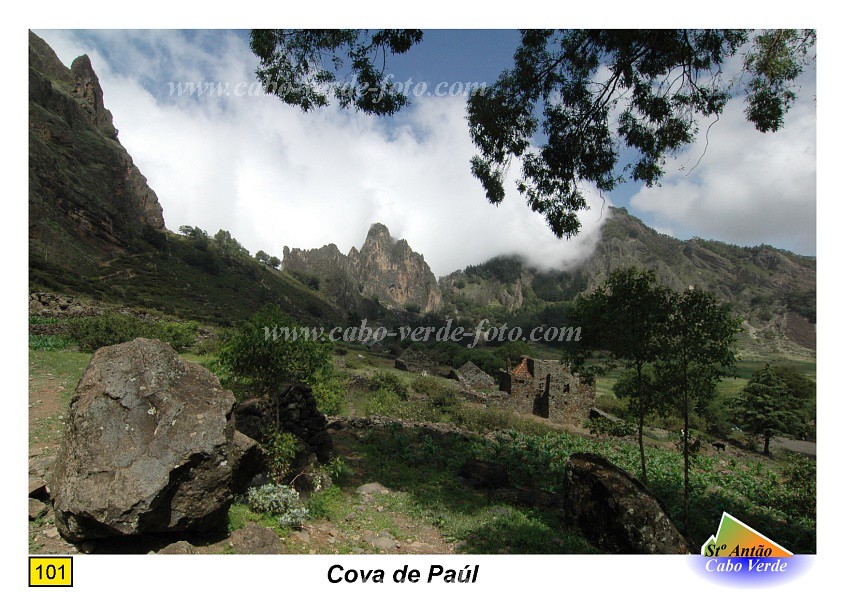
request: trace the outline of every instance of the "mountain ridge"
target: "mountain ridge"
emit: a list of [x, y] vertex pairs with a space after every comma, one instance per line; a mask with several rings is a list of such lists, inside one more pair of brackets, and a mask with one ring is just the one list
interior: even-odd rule
[[580, 294], [596, 289], [614, 269], [633, 267], [654, 270], [658, 283], [677, 291], [695, 285], [732, 304], [751, 328], [783, 335], [806, 348], [815, 348], [816, 259], [766, 245], [743, 247], [723, 242], [695, 238], [684, 241], [659, 233], [623, 208], [610, 207], [611, 213], [601, 228], [601, 238], [592, 254], [577, 266], [568, 270], [543, 270], [530, 266], [523, 258], [516, 256], [501, 256], [439, 278], [446, 305], [455, 305], [468, 298], [473, 303], [486, 303], [507, 313], [512, 313], [532, 304], [570, 301]]

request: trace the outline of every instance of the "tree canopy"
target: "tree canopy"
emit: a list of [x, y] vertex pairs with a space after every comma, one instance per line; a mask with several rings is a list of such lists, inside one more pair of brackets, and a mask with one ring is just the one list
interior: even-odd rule
[[755, 372], [750, 380], [742, 390], [733, 407], [735, 419], [746, 432], [764, 437], [764, 453], [769, 454], [770, 439], [776, 435], [801, 433], [802, 425], [802, 403], [790, 393], [789, 389], [775, 373], [769, 364]]
[[[490, 202], [497, 205], [505, 198], [505, 176], [514, 158], [523, 164], [517, 187], [533, 211], [541, 213], [557, 237], [571, 237], [581, 230], [577, 211], [588, 207], [583, 189], [588, 182], [603, 193], [627, 179], [653, 185], [663, 176], [666, 158], [691, 143], [699, 133], [699, 119], [716, 119], [732, 96], [745, 95], [747, 119], [762, 133], [781, 129], [787, 112], [797, 97], [797, 80], [810, 59], [816, 41], [815, 30], [658, 30], [524, 30], [512, 64], [490, 87], [477, 89], [468, 97], [467, 114], [470, 136], [478, 151], [470, 166]], [[406, 53], [423, 38], [422, 30], [252, 30], [250, 46], [261, 62], [256, 74], [266, 90], [304, 111], [327, 105], [332, 95], [341, 105], [375, 115], [392, 115], [409, 103], [408, 96], [391, 84], [387, 63], [388, 56]], [[724, 72], [732, 58], [739, 57], [735, 74]]]

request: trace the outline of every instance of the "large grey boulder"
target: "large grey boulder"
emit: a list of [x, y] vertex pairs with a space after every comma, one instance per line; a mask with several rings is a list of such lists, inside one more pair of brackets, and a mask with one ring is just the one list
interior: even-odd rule
[[234, 397], [207, 368], [184, 361], [170, 346], [162, 342], [140, 338], [127, 343], [101, 348], [95, 353], [71, 400], [65, 434], [53, 472], [52, 491], [57, 525], [62, 536], [70, 541], [148, 533], [208, 530], [224, 526], [231, 496]]
[[689, 553], [685, 540], [666, 514], [664, 508], [642, 483], [603, 457], [589, 453], [576, 453], [571, 455], [565, 467], [564, 498], [566, 518], [571, 525], [577, 526], [592, 543], [605, 552], [639, 554], [666, 554]]

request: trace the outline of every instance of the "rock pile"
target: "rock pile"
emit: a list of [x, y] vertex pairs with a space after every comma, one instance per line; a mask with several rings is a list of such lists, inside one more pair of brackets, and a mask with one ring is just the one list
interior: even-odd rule
[[285, 385], [276, 394], [248, 400], [238, 405], [235, 411], [238, 431], [253, 439], [262, 440], [267, 432], [268, 427], [276, 426], [282, 431], [290, 433], [301, 439], [322, 463], [331, 459], [333, 448], [331, 438], [326, 429], [327, 421], [325, 416], [317, 407], [310, 387], [302, 385]]

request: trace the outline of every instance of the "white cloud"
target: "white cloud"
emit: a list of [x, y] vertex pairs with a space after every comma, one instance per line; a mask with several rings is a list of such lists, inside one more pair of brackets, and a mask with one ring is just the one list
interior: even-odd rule
[[687, 150], [667, 163], [666, 176], [659, 187], [643, 188], [632, 197], [631, 204], [638, 212], [651, 213], [646, 217], [660, 229], [679, 230], [693, 236], [716, 239], [747, 245], [765, 243], [807, 254], [816, 254], [816, 122], [814, 72], [806, 74], [800, 99], [787, 115], [784, 128], [776, 133], [759, 134], [745, 118], [743, 100], [732, 100], [718, 122], [709, 131], [709, 146], [704, 134], [708, 124], [702, 123], [699, 139]]
[[185, 80], [253, 82], [255, 60], [242, 37], [222, 33], [215, 37], [215, 52], [205, 53], [200, 42], [190, 43], [178, 32], [98, 32], [93, 47], [78, 32], [38, 31], [68, 65], [77, 54], [88, 53], [104, 89], [106, 106], [111, 110], [122, 141], [158, 195], [170, 230], [187, 223], [213, 232], [226, 228], [253, 252], [261, 249], [280, 256], [283, 246], [310, 248], [334, 242], [345, 252], [352, 246], [361, 247], [370, 223], [382, 221], [395, 237], [404, 237], [426, 260], [439, 276], [503, 253], [520, 253], [541, 267], [565, 267], [592, 253], [605, 212], [596, 193], [588, 194], [593, 209], [582, 215], [583, 232], [571, 241], [556, 239], [540, 216], [531, 212], [517, 194], [512, 176], [505, 202], [497, 208], [487, 202], [479, 183], [470, 175], [469, 160], [474, 153], [464, 117], [465, 105], [463, 98], [418, 98], [393, 123], [334, 108], [304, 114], [272, 97], [178, 98], [163, 95], [167, 81]]

